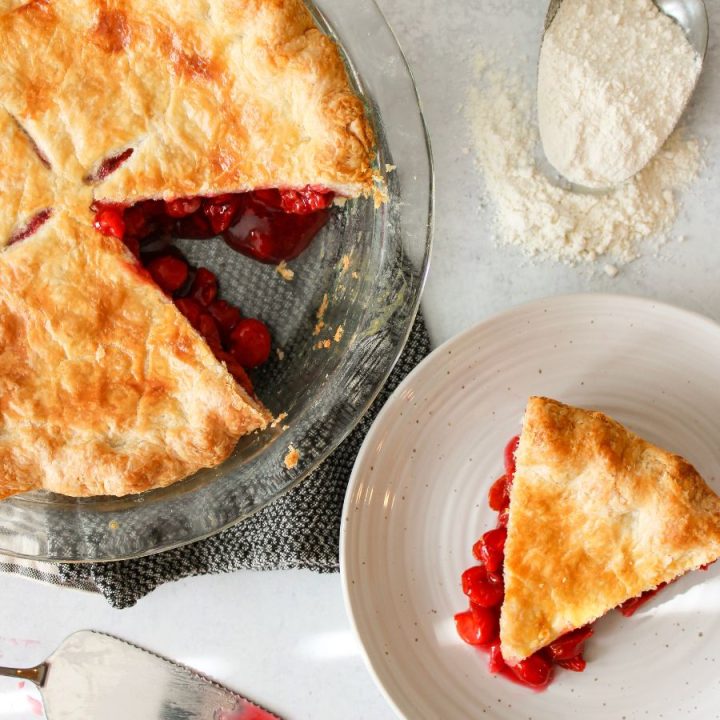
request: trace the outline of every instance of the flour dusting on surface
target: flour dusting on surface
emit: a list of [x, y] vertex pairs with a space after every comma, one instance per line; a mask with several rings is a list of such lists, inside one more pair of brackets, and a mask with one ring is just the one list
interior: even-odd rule
[[701, 152], [699, 141], [678, 130], [668, 140], [653, 160], [638, 174], [613, 190], [602, 193], [580, 193], [562, 186], [543, 169], [532, 91], [517, 72], [498, 67], [484, 58], [479, 58], [476, 82], [470, 92], [466, 109], [472, 130], [476, 160], [484, 176], [486, 193], [492, 207], [496, 232], [499, 242], [518, 246], [528, 255], [554, 259], [572, 265], [582, 262], [591, 262], [604, 255], [616, 267], [637, 258], [651, 239], [665, 241], [680, 208], [677, 192], [691, 182], [699, 172]]

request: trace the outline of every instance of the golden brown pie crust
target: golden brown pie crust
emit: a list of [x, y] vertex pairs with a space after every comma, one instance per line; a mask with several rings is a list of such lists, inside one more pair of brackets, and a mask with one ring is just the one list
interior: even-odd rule
[[374, 139], [361, 102], [352, 90], [336, 44], [317, 29], [302, 0], [34, 0], [0, 16], [0, 105], [21, 124], [49, 160], [54, 173], [77, 185], [95, 174], [102, 161], [132, 147], [135, 152], [119, 169], [94, 186], [95, 199], [131, 203], [144, 198], [170, 198], [272, 188], [324, 187], [350, 197], [373, 192], [371, 160]]
[[500, 624], [501, 649], [506, 662], [513, 665], [568, 631], [587, 624], [626, 600], [720, 557], [720, 499], [686, 460], [648, 443], [602, 413], [571, 407], [547, 398], [533, 397], [528, 402], [516, 458], [517, 470], [512, 484], [504, 569], [505, 595]]
[[271, 417], [261, 404], [246, 394], [202, 340], [119, 241], [99, 235], [93, 229], [63, 215], [55, 215], [34, 236], [0, 254], [0, 498], [39, 487], [72, 496], [123, 495], [165, 486], [198, 470], [224, 461], [241, 435], [266, 426]]
[[[266, 425], [271, 417], [260, 403], [246, 394], [170, 301], [150, 281], [121, 244], [95, 234], [89, 209], [93, 199], [131, 204], [141, 199], [206, 196], [264, 188], [327, 188], [348, 197], [375, 193], [371, 161], [375, 141], [362, 104], [353, 92], [337, 46], [317, 29], [302, 0], [0, 0], [0, 251], [0, 341], [0, 498], [40, 487], [70, 495], [125, 495], [167, 485], [200, 469], [222, 463], [242, 435]], [[49, 208], [53, 214], [33, 237], [6, 248], [33, 218]], [[132, 148], [132, 156], [106, 178], [97, 177], [104, 161]]]

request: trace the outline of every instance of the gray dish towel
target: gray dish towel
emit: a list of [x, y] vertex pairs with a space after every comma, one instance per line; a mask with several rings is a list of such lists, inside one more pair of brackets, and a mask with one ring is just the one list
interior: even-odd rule
[[1, 568], [64, 585], [99, 591], [115, 608], [129, 607], [161, 584], [190, 576], [243, 569], [264, 570], [299, 568], [332, 573], [339, 569], [339, 537], [342, 506], [349, 477], [358, 451], [374, 419], [392, 392], [404, 378], [430, 351], [430, 342], [423, 320], [418, 316], [406, 346], [384, 387], [370, 409], [351, 433], [318, 469], [295, 488], [246, 520], [208, 539], [155, 555], [127, 561], [76, 565], [60, 564], [57, 573], [44, 577], [42, 572], [27, 572], [12, 564], [0, 564]]

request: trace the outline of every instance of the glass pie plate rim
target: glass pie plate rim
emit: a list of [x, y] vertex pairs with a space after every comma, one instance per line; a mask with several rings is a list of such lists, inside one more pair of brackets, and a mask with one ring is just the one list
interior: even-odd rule
[[[283, 477], [269, 494], [253, 499], [246, 510], [219, 511], [217, 498], [195, 500], [210, 513], [201, 530], [182, 525], [166, 535], [157, 535], [165, 502], [168, 516], [198, 514], [192, 499], [219, 481], [226, 482], [233, 470], [223, 471], [227, 463], [203, 473], [207, 479], [195, 482], [194, 476], [162, 490], [118, 498], [77, 499], [40, 493], [12, 497], [0, 503], [0, 554], [25, 560], [74, 563], [116, 561], [159, 553], [210, 537], [253, 515], [306, 479], [349, 435], [380, 392], [407, 341], [416, 316], [429, 265], [433, 231], [434, 179], [430, 142], [411, 71], [397, 41], [375, 0], [355, 3], [351, 0], [305, 0], [319, 25], [339, 43], [356, 89], [364, 99], [378, 136], [377, 164], [385, 166], [389, 197], [387, 203], [371, 213], [365, 201], [365, 216], [372, 217], [373, 227], [349, 220], [341, 227], [371, 231], [369, 240], [390, 246], [389, 235], [400, 244], [387, 250], [388, 257], [399, 250], [400, 258], [378, 258], [377, 277], [387, 281], [388, 269], [383, 263], [399, 263], [385, 289], [397, 293], [383, 327], [382, 313], [374, 316], [370, 303], [357, 324], [364, 332], [380, 322], [379, 335], [388, 330], [388, 343], [377, 345], [377, 369], [358, 393], [359, 401], [327, 438], [321, 436], [320, 447], [301, 453], [296, 468], [278, 468]], [[236, 473], [248, 472], [272, 451], [277, 460], [301, 439], [302, 427], [292, 425], [292, 416], [286, 429], [276, 425], [273, 436], [241, 440], [246, 461]], [[406, 103], [402, 110], [402, 131], [398, 132], [399, 122], [385, 128], [386, 114], [398, 113], [390, 88], [398, 95], [404, 91]], [[313, 419], [320, 397], [307, 400], [300, 417]], [[390, 81], [378, 76], [385, 60], [394, 67]], [[346, 379], [342, 356], [335, 372], [335, 384]], [[142, 521], [149, 504], [156, 504], [150, 526]], [[407, 163], [413, 149], [415, 157], [405, 180], [398, 179]], [[327, 406], [328, 413], [347, 414], [347, 406]], [[363, 275], [358, 283], [371, 281]], [[348, 342], [348, 351], [358, 350]]]

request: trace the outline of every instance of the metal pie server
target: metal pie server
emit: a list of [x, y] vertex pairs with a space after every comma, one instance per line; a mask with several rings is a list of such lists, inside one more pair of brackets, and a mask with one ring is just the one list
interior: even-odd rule
[[108, 635], [92, 631], [79, 631], [68, 637], [46, 661], [32, 668], [20, 669], [0, 667], [0, 675], [31, 681], [41, 689], [47, 720], [76, 720], [80, 718], [102, 718], [106, 720], [253, 720], [280, 720], [276, 716], [190, 669]]

